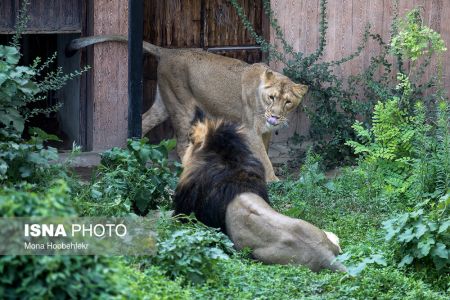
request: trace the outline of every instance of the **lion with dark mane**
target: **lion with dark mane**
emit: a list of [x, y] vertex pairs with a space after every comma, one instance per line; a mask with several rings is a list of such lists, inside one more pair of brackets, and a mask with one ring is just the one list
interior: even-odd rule
[[345, 266], [334, 260], [340, 251], [339, 240], [333, 233], [326, 232], [305, 221], [288, 217], [277, 212], [270, 206], [265, 177], [264, 166], [254, 155], [248, 145], [248, 134], [245, 128], [234, 123], [217, 120], [205, 120], [194, 124], [189, 137], [190, 143], [182, 160], [184, 168], [174, 198], [175, 214], [194, 214], [198, 220], [211, 227], [219, 228], [229, 236], [238, 250], [247, 247], [251, 249], [254, 258], [265, 263], [292, 264], [303, 264], [315, 272], [325, 268], [337, 271], [346, 271]]

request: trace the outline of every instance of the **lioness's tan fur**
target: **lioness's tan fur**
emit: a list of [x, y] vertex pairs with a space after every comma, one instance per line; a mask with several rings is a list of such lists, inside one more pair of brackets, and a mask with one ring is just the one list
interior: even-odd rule
[[[262, 162], [266, 171], [266, 177], [268, 181], [277, 180], [267, 153], [268, 142], [271, 131], [287, 124], [287, 114], [295, 109], [299, 104], [307, 91], [307, 86], [296, 84], [284, 75], [270, 70], [265, 64], [254, 64], [250, 65], [242, 61], [214, 54], [198, 49], [167, 49], [143, 42], [144, 52], [154, 55], [159, 59], [158, 72], [158, 90], [155, 103], [143, 116], [142, 126], [144, 134], [169, 117], [173, 125], [177, 141], [177, 152], [181, 158], [188, 144], [188, 133], [197, 106], [208, 116], [221, 118], [242, 123], [249, 131], [251, 149]], [[126, 37], [120, 36], [95, 36], [72, 41], [68, 48], [70, 52], [92, 44], [108, 41], [126, 41]], [[280, 122], [275, 126], [270, 125], [267, 121], [271, 116]]]

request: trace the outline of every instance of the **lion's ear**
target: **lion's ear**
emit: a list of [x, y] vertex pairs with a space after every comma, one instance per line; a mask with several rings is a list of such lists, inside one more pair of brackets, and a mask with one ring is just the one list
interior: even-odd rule
[[301, 97], [305, 95], [306, 94], [308, 90], [308, 86], [301, 84], [295, 84], [292, 88], [292, 92], [299, 97]]
[[207, 124], [204, 123], [206, 122], [197, 122], [192, 129], [191, 136], [190, 134], [191, 142], [194, 144], [198, 145], [203, 143], [205, 139], [205, 137], [207, 133]]

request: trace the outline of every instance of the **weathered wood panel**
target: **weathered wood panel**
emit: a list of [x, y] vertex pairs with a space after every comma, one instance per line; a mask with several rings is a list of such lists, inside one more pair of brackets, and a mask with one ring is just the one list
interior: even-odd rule
[[[226, 46], [231, 46], [252, 45], [256, 44], [254, 39], [253, 39], [240, 21], [235, 10], [229, 2], [228, 0], [211, 0], [205, 2], [205, 47]], [[240, 4], [246, 13], [250, 22], [255, 25], [255, 29], [260, 35], [262, 32], [262, 1], [252, 0], [241, 0]]]
[[[385, 41], [389, 41], [391, 24], [394, 10], [392, 0], [363, 0], [359, 1], [347, 0], [328, 0], [328, 19], [329, 27], [327, 33], [327, 46], [322, 61], [338, 60], [353, 53], [360, 44], [366, 23], [372, 25], [371, 32], [380, 34]], [[310, 54], [315, 51], [319, 43], [318, 35], [319, 9], [319, 0], [298, 0], [294, 1], [272, 0], [271, 5], [288, 42], [293, 45], [295, 50]], [[446, 0], [400, 0], [399, 10], [401, 16], [414, 7], [423, 6], [424, 23], [441, 33], [448, 47], [450, 47], [450, 2]], [[369, 66], [371, 58], [380, 52], [380, 46], [375, 42], [371, 41], [360, 56], [349, 62], [334, 69], [335, 74], [344, 79], [361, 72]], [[300, 107], [291, 117], [290, 127], [286, 130], [281, 130], [279, 135], [273, 140], [277, 142], [284, 142], [296, 132], [302, 134], [307, 134], [309, 127], [309, 121]], [[445, 87], [450, 89], [450, 66], [444, 63], [443, 69]], [[442, 60], [445, 62], [450, 60], [450, 51], [447, 52]], [[271, 66], [282, 71], [282, 65], [275, 63]], [[271, 41], [280, 44], [275, 40], [273, 29], [271, 35]], [[434, 70], [430, 68], [426, 74], [430, 77]], [[314, 99], [306, 99], [304, 105], [308, 105], [309, 101], [314, 101]]]
[[[82, 0], [31, 0], [28, 10], [30, 19], [27, 26], [25, 33], [81, 33], [82, 25]], [[22, 1], [18, 0], [0, 0], [0, 34], [13, 33], [18, 12]]]
[[[127, 137], [128, 100], [127, 87], [128, 70], [127, 53], [127, 45], [116, 43], [105, 43], [94, 46], [92, 73], [93, 79], [93, 117], [92, 126], [93, 130], [92, 145], [93, 150], [101, 150], [117, 146], [125, 146]], [[95, 0], [93, 3], [93, 35], [110, 34], [118, 34], [127, 35], [128, 29], [128, 1], [116, 0]]]
[[16, 7], [16, 0], [3, 0], [1, 1], [0, 2], [0, 32], [5, 33], [3, 32], [10, 31], [14, 28], [15, 21]]
[[200, 16], [201, 8], [201, 0], [166, 0], [162, 1], [154, 0], [147, 0], [144, 4], [144, 39], [154, 44], [166, 47], [183, 48], [196, 47], [200, 47], [200, 36], [201, 20]]

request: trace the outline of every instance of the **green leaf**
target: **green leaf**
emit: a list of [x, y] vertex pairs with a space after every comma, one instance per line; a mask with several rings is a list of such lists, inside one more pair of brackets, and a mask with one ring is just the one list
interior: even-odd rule
[[362, 262], [358, 264], [359, 265], [349, 267], [347, 268], [348, 274], [354, 277], [358, 276], [366, 267], [367, 266], [366, 262]]
[[421, 258], [426, 256], [430, 253], [431, 247], [431, 246], [435, 244], [435, 240], [430, 238], [429, 238], [424, 241], [420, 241], [417, 245], [417, 248], [419, 252], [418, 258]]
[[404, 257], [403, 258], [398, 265], [399, 268], [400, 266], [400, 268], [406, 265], [408, 265], [412, 263], [413, 261], [413, 257], [411, 255], [407, 255]]
[[19, 168], [19, 171], [22, 178], [26, 178], [29, 177], [32, 173], [32, 171], [30, 167], [26, 166], [23, 166]]
[[63, 140], [60, 140], [58, 136], [51, 134], [46, 133], [45, 131], [39, 128], [35, 127], [32, 127], [27, 131], [31, 134], [29, 135], [33, 135], [43, 140], [44, 141], [56, 141], [60, 142]]
[[435, 256], [437, 256], [441, 258], [448, 259], [449, 257], [449, 252], [446, 248], [446, 245], [442, 243], [437, 243], [435, 247], [433, 249], [431, 253]]
[[442, 233], [447, 231], [450, 226], [450, 219], [447, 219], [447, 220], [443, 222], [440, 226], [438, 230], [438, 233]]
[[438, 271], [443, 269], [449, 262], [448, 263], [448, 259], [445, 259], [438, 256], [433, 256], [433, 263], [435, 264], [436, 268]]
[[2, 159], [0, 159], [0, 175], [2, 175], [6, 174], [6, 173], [8, 169], [8, 164]]
[[4, 46], [0, 45], [0, 58], [4, 58], [6, 62], [10, 64], [15, 65], [19, 62], [20, 56], [20, 54], [17, 48], [8, 46]]
[[167, 151], [168, 152], [169, 152], [175, 148], [176, 146], [176, 141], [175, 139], [171, 139], [169, 140], [164, 141], [160, 144], [163, 144]]
[[23, 133], [25, 120], [24, 119], [17, 110], [13, 109], [9, 109], [5, 112], [1, 112], [0, 110], [0, 122], [2, 123], [6, 126], [12, 126], [19, 134]]
[[29, 96], [33, 96], [40, 92], [39, 86], [35, 83], [31, 81], [26, 80], [27, 82], [18, 86], [18, 89], [26, 95]]
[[412, 228], [408, 228], [408, 229], [398, 236], [398, 240], [401, 242], [409, 242], [416, 236], [413, 234], [413, 230]]
[[133, 199], [136, 204], [136, 206], [139, 210], [141, 213], [145, 213], [149, 206], [152, 195], [151, 191], [144, 187], [140, 187], [136, 192], [134, 199]]
[[29, 161], [36, 164], [46, 165], [48, 162], [47, 158], [41, 155], [40, 153], [32, 152], [33, 153], [29, 153], [27, 158], [28, 160]]
[[0, 73], [0, 87], [7, 79], [8, 81], [8, 76], [6, 74], [2, 73]]
[[386, 266], [387, 266], [387, 263], [383, 256], [379, 254], [375, 254], [370, 257], [370, 258], [373, 262], [379, 265]]
[[424, 235], [427, 231], [428, 227], [422, 223], [418, 223], [415, 227], [416, 228], [415, 233], [415, 237], [418, 238], [419, 238]]

